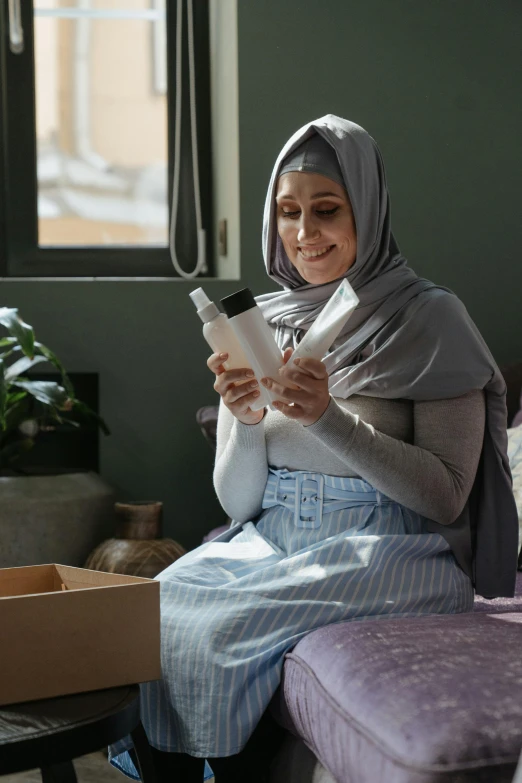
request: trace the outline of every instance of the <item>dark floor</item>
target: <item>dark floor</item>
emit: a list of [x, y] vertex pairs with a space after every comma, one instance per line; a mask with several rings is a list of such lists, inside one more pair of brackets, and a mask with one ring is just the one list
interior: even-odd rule
[[[103, 750], [79, 758], [73, 761], [78, 779], [78, 783], [119, 783], [131, 780], [125, 776], [109, 764], [107, 760], [107, 751]], [[0, 783], [41, 783], [41, 776], [39, 770], [31, 770], [25, 772], [3, 776], [0, 775]], [[213, 783], [213, 777], [212, 779], [206, 783]]]
[[[123, 783], [128, 779], [115, 769], [108, 763], [106, 751], [99, 751], [74, 760], [74, 764], [78, 779], [78, 783], [118, 783]], [[41, 776], [39, 770], [31, 770], [23, 772], [4, 776], [0, 776], [1, 783], [41, 783]]]

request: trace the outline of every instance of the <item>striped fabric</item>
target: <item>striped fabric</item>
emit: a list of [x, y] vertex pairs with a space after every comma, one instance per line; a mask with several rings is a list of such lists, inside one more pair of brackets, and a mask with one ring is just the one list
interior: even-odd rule
[[[157, 577], [161, 584], [162, 646], [162, 680], [141, 685], [142, 721], [151, 744], [160, 750], [186, 753], [211, 760], [241, 751], [280, 683], [284, 656], [304, 635], [321, 626], [347, 621], [470, 611], [474, 600], [471, 582], [459, 566], [442, 536], [424, 532], [423, 518], [386, 497], [364, 480], [297, 471], [270, 470], [261, 513], [256, 521], [238, 525], [176, 561]], [[132, 743], [128, 738], [110, 747], [110, 762], [135, 779], [137, 774], [126, 752]]]

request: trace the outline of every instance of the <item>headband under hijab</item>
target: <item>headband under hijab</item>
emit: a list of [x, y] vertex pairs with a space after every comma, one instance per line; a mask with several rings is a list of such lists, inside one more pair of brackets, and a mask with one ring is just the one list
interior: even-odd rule
[[302, 127], [285, 144], [276, 161], [269, 185], [265, 206], [263, 230], [263, 253], [268, 276], [282, 287], [282, 291], [255, 297], [267, 322], [274, 327], [279, 348], [295, 347], [304, 331], [312, 325], [341, 280], [314, 286], [304, 280], [290, 262], [277, 232], [275, 194], [282, 166], [305, 141], [319, 135], [334, 151], [353, 210], [357, 233], [357, 257], [345, 275], [359, 297], [359, 304], [325, 358], [331, 395], [345, 399], [355, 394], [392, 399], [427, 400], [454, 398], [475, 389], [484, 389], [486, 401], [486, 424], [482, 455], [469, 499], [457, 520], [449, 526], [426, 520], [428, 530], [445, 535], [464, 571], [472, 578], [475, 588], [484, 597], [513, 596], [517, 566], [518, 520], [507, 453], [507, 430], [506, 385], [496, 363], [462, 302], [451, 290], [418, 277], [402, 255], [391, 231], [389, 199], [384, 166], [377, 144], [363, 128], [331, 113]]
[[320, 174], [334, 181], [342, 187], [346, 188], [335, 150], [320, 135], [314, 134], [288, 155], [284, 161], [278, 176], [295, 171]]

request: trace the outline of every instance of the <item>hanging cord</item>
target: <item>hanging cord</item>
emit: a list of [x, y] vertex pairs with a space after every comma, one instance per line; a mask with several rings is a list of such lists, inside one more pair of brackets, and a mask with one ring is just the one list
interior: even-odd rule
[[197, 149], [197, 131], [195, 85], [194, 38], [193, 8], [192, 0], [188, 0], [188, 40], [190, 115], [193, 179], [197, 234], [197, 246], [198, 250], [196, 266], [192, 272], [187, 272], [180, 268], [176, 252], [176, 233], [179, 196], [182, 99], [182, 22], [183, 18], [182, 7], [183, 0], [177, 0], [176, 57], [176, 93], [174, 166], [172, 207], [169, 242], [171, 259], [175, 269], [181, 277], [188, 279], [193, 278], [199, 274], [205, 264], [206, 233], [202, 226], [201, 203]]
[[9, 31], [10, 49], [13, 54], [21, 54], [24, 50], [24, 36], [21, 18], [21, 0], [9, 0], [8, 5], [9, 27]]

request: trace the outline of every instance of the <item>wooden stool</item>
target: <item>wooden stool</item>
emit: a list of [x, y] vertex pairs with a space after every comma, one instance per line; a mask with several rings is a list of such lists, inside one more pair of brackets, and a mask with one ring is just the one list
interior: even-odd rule
[[140, 718], [139, 701], [140, 693], [138, 685], [127, 686], [0, 707], [0, 776], [40, 767], [43, 783], [78, 783], [72, 759], [98, 750], [117, 741], [130, 734], [133, 740], [142, 783], [156, 783], [150, 748]]

